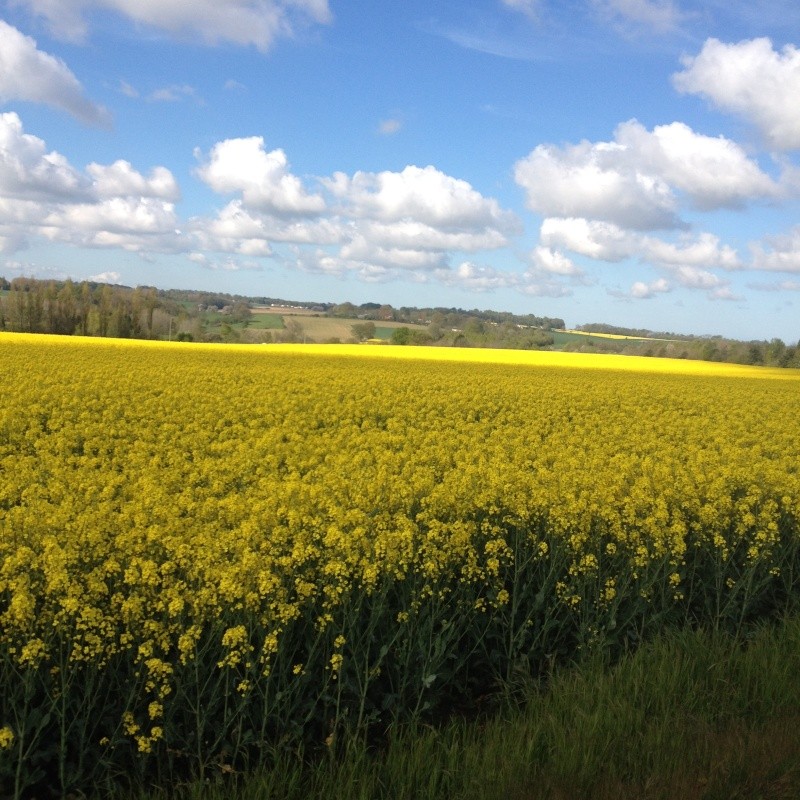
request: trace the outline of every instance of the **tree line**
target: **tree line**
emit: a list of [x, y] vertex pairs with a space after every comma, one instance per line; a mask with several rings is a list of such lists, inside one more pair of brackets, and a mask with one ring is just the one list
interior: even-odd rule
[[593, 339], [585, 344], [575, 343], [565, 346], [563, 350], [572, 350], [642, 355], [657, 357], [664, 357], [787, 368], [800, 368], [800, 341], [793, 345], [785, 343], [782, 339], [744, 341], [717, 336], [695, 336], [620, 327], [601, 323], [592, 323], [580, 326], [576, 329], [586, 333], [602, 333], [644, 338], [644, 341], [637, 341], [608, 339], [602, 342]]
[[495, 325], [518, 326], [524, 328], [535, 328], [547, 330], [562, 330], [566, 327], [563, 319], [529, 314], [521, 315], [503, 311], [438, 307], [404, 307], [395, 308], [389, 304], [365, 303], [358, 305], [348, 302], [332, 305], [326, 304], [326, 313], [331, 316], [347, 318], [356, 318], [368, 321], [400, 322], [410, 324], [432, 324], [444, 329], [462, 329], [471, 322], [478, 321]]
[[160, 297], [157, 289], [150, 287], [132, 288], [91, 282], [45, 281], [20, 277], [9, 281], [0, 277], [0, 330], [19, 332], [127, 338], [166, 338], [173, 329], [177, 333], [176, 320], [182, 315], [178, 304]]
[[[645, 338], [639, 341], [616, 339], [576, 341], [558, 347], [551, 332], [565, 329], [563, 319], [479, 309], [394, 307], [388, 304], [319, 303], [244, 296], [196, 290], [162, 290], [148, 286], [130, 287], [88, 281], [76, 282], [17, 277], [10, 281], [0, 276], [0, 331], [127, 338], [223, 341], [239, 335], [237, 326], [248, 327], [251, 305], [303, 307], [321, 315], [360, 320], [353, 327], [353, 338], [360, 341], [374, 337], [376, 325], [387, 321], [425, 327], [396, 329], [391, 340], [393, 344], [486, 347], [523, 349], [546, 348], [678, 358], [781, 367], [800, 368], [800, 342], [790, 346], [777, 337], [767, 341], [742, 341], [720, 337], [681, 335], [595, 323], [578, 326], [585, 333], [610, 333]], [[291, 318], [279, 334], [280, 340], [307, 340], [305, 334], [292, 329], [300, 325]]]

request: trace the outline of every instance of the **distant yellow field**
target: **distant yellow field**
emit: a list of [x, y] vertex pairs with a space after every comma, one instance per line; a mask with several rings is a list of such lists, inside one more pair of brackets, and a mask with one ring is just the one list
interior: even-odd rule
[[378, 349], [363, 345], [310, 345], [283, 344], [261, 346], [274, 352], [288, 352], [310, 355], [332, 355], [409, 360], [483, 364], [498, 364], [545, 367], [561, 367], [583, 369], [617, 370], [681, 375], [732, 376], [800, 380], [800, 370], [791, 370], [712, 362], [606, 354], [479, 348], [450, 348], [429, 346], [409, 347], [392, 346]]
[[391, 359], [410, 361], [437, 361], [441, 362], [575, 368], [586, 370], [616, 370], [665, 374], [765, 378], [788, 380], [800, 380], [800, 370], [775, 368], [681, 359], [656, 358], [613, 354], [575, 353], [550, 351], [422, 346], [396, 346], [376, 347], [371, 344], [311, 344], [297, 343], [275, 344], [215, 344], [164, 342], [122, 339], [118, 340], [53, 336], [40, 334], [0, 333], [0, 343], [29, 342], [68, 346], [139, 348], [177, 348], [186, 351], [204, 351], [253, 353], [254, 349], [261, 354], [273, 353]]
[[675, 341], [672, 339], [661, 339], [653, 337], [641, 337], [617, 334], [594, 332], [570, 329], [566, 329], [563, 333], [567, 333], [582, 336], [603, 338], [619, 340], [648, 341]]

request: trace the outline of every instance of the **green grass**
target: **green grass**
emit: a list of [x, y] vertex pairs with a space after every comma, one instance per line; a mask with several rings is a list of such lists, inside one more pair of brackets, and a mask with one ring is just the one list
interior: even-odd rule
[[521, 679], [491, 711], [471, 720], [458, 719], [443, 726], [391, 731], [382, 746], [368, 749], [361, 740], [335, 743], [324, 752], [305, 758], [297, 752], [278, 752], [273, 770], [246, 777], [227, 774], [223, 764], [209, 781], [176, 787], [169, 796], [197, 800], [471, 800], [672, 800], [679, 798], [713, 800], [800, 798], [800, 617], [772, 627], [760, 627], [744, 638], [692, 631], [671, 632], [611, 665], [598, 658], [555, 672], [542, 690]]
[[394, 332], [398, 326], [376, 326], [375, 331], [375, 336], [374, 338], [386, 340], [391, 339]]
[[251, 315], [248, 322], [248, 327], [256, 329], [275, 329], [280, 330], [284, 328], [284, 323], [282, 315], [271, 313], [262, 313], [258, 312]]

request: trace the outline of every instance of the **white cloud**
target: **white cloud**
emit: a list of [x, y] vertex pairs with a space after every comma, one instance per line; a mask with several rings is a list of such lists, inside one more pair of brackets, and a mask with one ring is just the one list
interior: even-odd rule
[[134, 169], [130, 163], [124, 160], [120, 160], [106, 166], [93, 163], [87, 166], [86, 171], [92, 178], [94, 190], [99, 197], [107, 197], [135, 195], [159, 198], [172, 201], [177, 200], [180, 194], [177, 184], [171, 172], [163, 167], [155, 167], [147, 179]]
[[707, 294], [710, 300], [715, 300], [736, 301], [740, 301], [744, 299], [741, 295], [736, 295], [728, 285], [717, 288]]
[[531, 263], [534, 269], [538, 272], [554, 275], [567, 276], [578, 276], [584, 274], [570, 259], [561, 253], [545, 246], [538, 246], [531, 253]]
[[[339, 255], [346, 269], [364, 274], [364, 264], [422, 276], [433, 270], [448, 269], [447, 252], [473, 252], [499, 248], [508, 244], [508, 235], [520, 229], [516, 215], [502, 209], [496, 200], [483, 196], [468, 183], [445, 174], [431, 166], [423, 168], [410, 165], [399, 172], [386, 171], [379, 173], [356, 172], [352, 177], [340, 172], [320, 181], [332, 197], [331, 207], [336, 216], [343, 242]], [[382, 278], [393, 273], [381, 272]]]
[[244, 261], [230, 257], [222, 260], [210, 258], [205, 254], [200, 252], [193, 252], [187, 255], [190, 261], [197, 264], [203, 268], [212, 271], [222, 271], [226, 272], [243, 271], [260, 271], [264, 267], [258, 262], [248, 260]]
[[121, 160], [107, 166], [91, 163], [84, 172], [78, 171], [58, 152], [48, 152], [44, 141], [23, 131], [22, 123], [15, 113], [0, 114], [0, 218], [3, 224], [0, 230], [6, 248], [23, 246], [27, 239], [37, 236], [83, 246], [117, 247], [140, 252], [149, 250], [172, 251], [181, 248], [181, 236], [176, 232], [177, 219], [172, 201], [180, 193], [171, 172], [162, 167], [153, 168], [148, 178], [142, 175], [127, 162]]
[[542, 244], [552, 247], [560, 247], [597, 260], [614, 263], [632, 258], [666, 271], [681, 285], [688, 288], [708, 289], [723, 286], [727, 283], [708, 270], [714, 269], [738, 270], [744, 267], [735, 249], [721, 243], [718, 237], [709, 233], [679, 235], [676, 241], [669, 241], [649, 235], [625, 230], [612, 224], [593, 220], [548, 218], [541, 224], [540, 239]]
[[441, 283], [447, 286], [454, 286], [473, 291], [486, 292], [518, 285], [522, 277], [518, 274], [500, 271], [490, 266], [479, 265], [465, 260], [452, 270], [441, 270], [436, 273], [436, 279]]
[[671, 274], [681, 286], [692, 289], [713, 290], [721, 288], [727, 285], [727, 281], [725, 281], [710, 271], [693, 266], [683, 265], [675, 268], [671, 270]]
[[372, 220], [361, 220], [356, 223], [357, 229], [362, 235], [372, 241], [395, 247], [411, 247], [434, 250], [457, 250], [471, 252], [501, 248], [509, 242], [503, 231], [490, 227], [477, 227], [473, 230], [451, 230], [439, 227], [414, 219], [404, 219], [399, 221], [385, 223]]
[[48, 228], [62, 228], [66, 238], [92, 242], [106, 234], [170, 234], [176, 230], [177, 220], [172, 204], [152, 197], [113, 197], [94, 203], [70, 204], [57, 209], [45, 217], [42, 224]]
[[692, 269], [702, 267], [729, 270], [740, 270], [743, 266], [735, 249], [721, 243], [718, 237], [709, 233], [702, 233], [693, 237], [682, 235], [677, 242], [669, 242], [653, 237], [644, 237], [638, 244], [642, 254], [642, 258], [658, 266]]
[[737, 207], [754, 198], [778, 196], [779, 188], [745, 153], [739, 145], [722, 136], [711, 137], [695, 133], [689, 126], [679, 122], [655, 127], [651, 133], [635, 120], [620, 125], [615, 134], [615, 140], [625, 147], [637, 168], [661, 178], [671, 186], [686, 193], [697, 208], [705, 210], [724, 207]]
[[132, 99], [139, 98], [139, 92], [135, 87], [123, 80], [120, 80], [119, 85], [119, 91], [124, 95]]
[[353, 262], [367, 263], [384, 267], [420, 272], [429, 271], [446, 265], [446, 257], [441, 251], [418, 248], [411, 248], [385, 247], [375, 242], [367, 240], [363, 235], [356, 235], [340, 248], [340, 257], [346, 261]]
[[540, 0], [502, 0], [502, 4], [511, 9], [517, 11], [534, 20], [539, 19], [540, 9]]
[[661, 278], [649, 283], [639, 281], [634, 282], [630, 289], [629, 296], [635, 299], [649, 299], [657, 295], [671, 291], [671, 287], [666, 279]]
[[385, 171], [380, 173], [356, 172], [351, 178], [342, 173], [337, 173], [323, 184], [342, 203], [342, 212], [352, 217], [372, 219], [384, 222], [415, 221], [443, 230], [458, 231], [492, 230], [505, 231], [517, 230], [519, 224], [515, 215], [502, 209], [496, 200], [484, 197], [466, 181], [449, 176], [432, 166], [420, 167], [409, 165], [400, 172]]
[[626, 27], [645, 28], [659, 34], [663, 34], [676, 30], [686, 17], [672, 0], [594, 0], [596, 6], [606, 15], [616, 22], [621, 23]]
[[650, 133], [634, 119], [618, 126], [613, 142], [582, 143], [563, 147], [540, 145], [515, 165], [515, 180], [526, 192], [527, 205], [532, 210], [549, 217], [586, 218], [615, 224], [623, 228], [643, 230], [681, 227], [677, 212], [680, 191], [696, 206], [703, 210], [740, 206], [753, 199], [779, 196], [780, 189], [735, 143], [722, 137], [709, 137], [698, 134], [682, 123], [658, 126]]
[[573, 252], [598, 260], [609, 262], [617, 262], [627, 258], [637, 251], [639, 237], [635, 234], [627, 231], [612, 223], [581, 218], [546, 218], [540, 227], [540, 240], [544, 245], [562, 247]]
[[395, 118], [389, 118], [384, 120], [379, 123], [378, 130], [380, 134], [388, 136], [395, 134], [402, 128], [402, 120]]
[[638, 170], [623, 146], [617, 143], [582, 143], [561, 148], [553, 145], [539, 145], [526, 157], [515, 163], [514, 174], [516, 182], [525, 189], [527, 207], [546, 216], [591, 218], [615, 223], [627, 228], [646, 229], [676, 227], [679, 223], [676, 213], [676, 200], [667, 183], [657, 175], [650, 175]]
[[793, 273], [800, 273], [800, 224], [787, 233], [782, 235], [766, 237], [763, 242], [758, 242], [751, 245], [753, 267], [760, 270]]
[[17, 114], [11, 112], [0, 114], [0, 196], [24, 200], [43, 200], [56, 201], [63, 198], [88, 197], [90, 193], [90, 182], [68, 163], [64, 157], [55, 151], [47, 152], [45, 142], [37, 137], [24, 133], [22, 123]]
[[327, 0], [194, 0], [190, 3], [183, 0], [17, 0], [18, 4], [28, 6], [33, 12], [46, 18], [54, 35], [73, 40], [82, 40], [86, 35], [88, 26], [84, 14], [90, 10], [108, 10], [116, 12], [136, 23], [143, 24], [178, 35], [197, 39], [208, 44], [215, 44], [225, 41], [244, 46], [252, 45], [263, 51], [267, 50], [277, 38], [291, 36], [301, 27], [309, 23], [327, 23], [332, 20]]
[[198, 104], [202, 104], [202, 100], [199, 97], [196, 89], [189, 85], [182, 85], [174, 84], [169, 86], [158, 89], [150, 93], [148, 99], [153, 102], [179, 102], [185, 99], [194, 99]]
[[93, 103], [87, 98], [79, 81], [63, 61], [38, 49], [35, 40], [23, 34], [4, 21], [0, 19], [0, 101], [11, 101], [18, 100], [46, 104], [63, 110], [85, 123], [98, 126], [109, 126], [111, 116], [106, 109]]
[[119, 284], [122, 276], [119, 272], [113, 271], [106, 271], [95, 275], [89, 276], [88, 280], [93, 282], [115, 284]]
[[771, 147], [781, 150], [800, 149], [800, 107], [797, 102], [800, 91], [800, 51], [793, 45], [787, 45], [779, 52], [775, 51], [769, 38], [760, 38], [729, 45], [713, 38], [707, 40], [698, 56], [683, 58], [684, 70], [673, 76], [674, 84], [679, 91], [704, 96], [720, 109], [741, 115], [756, 126]]
[[282, 149], [266, 152], [263, 137], [251, 137], [225, 140], [214, 145], [207, 161], [196, 170], [199, 177], [217, 193], [241, 193], [243, 202], [247, 206], [270, 213], [289, 216], [321, 213], [325, 207], [325, 200], [319, 194], [309, 194], [298, 177], [289, 172], [287, 157]]

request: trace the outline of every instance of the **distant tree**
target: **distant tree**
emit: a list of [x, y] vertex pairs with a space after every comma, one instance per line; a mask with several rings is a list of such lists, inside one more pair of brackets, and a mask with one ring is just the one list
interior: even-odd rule
[[364, 340], [375, 338], [376, 328], [374, 322], [370, 321], [366, 321], [351, 325], [351, 330], [355, 338], [360, 341], [366, 341]]
[[346, 303], [339, 304], [330, 309], [331, 315], [339, 317], [352, 317], [356, 315], [356, 308], [351, 302], [344, 302]]
[[399, 327], [394, 329], [390, 340], [392, 344], [399, 345], [408, 345], [411, 338], [411, 332], [409, 328], [405, 327]]
[[283, 342], [303, 342], [307, 341], [307, 336], [302, 325], [297, 319], [290, 317], [285, 322], [285, 329], [279, 333], [279, 340]]
[[227, 322], [222, 322], [220, 329], [220, 335], [223, 342], [237, 342], [240, 338], [240, 333]]
[[747, 363], [753, 365], [760, 365], [764, 363], [764, 354], [762, 346], [758, 343], [754, 342], [749, 345], [747, 355]]
[[471, 318], [463, 330], [467, 335], [480, 336], [486, 332], [486, 326], [484, 322], [477, 318]]
[[779, 338], [773, 338], [766, 347], [766, 360], [768, 364], [784, 367], [788, 364], [791, 359], [791, 354], [787, 352], [786, 344]]
[[248, 325], [252, 317], [252, 312], [249, 304], [242, 301], [236, 301], [233, 305], [230, 312], [230, 318], [235, 322], [243, 323]]

